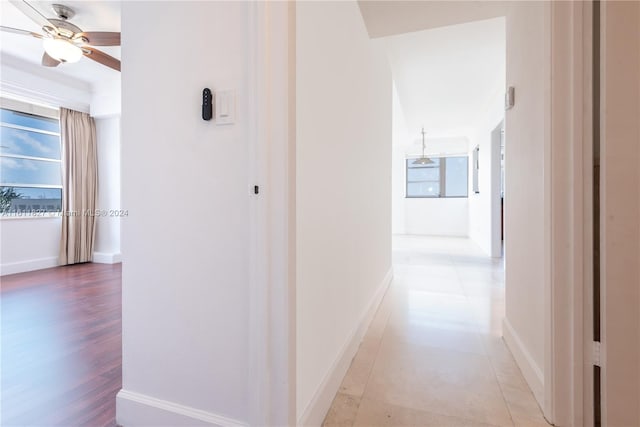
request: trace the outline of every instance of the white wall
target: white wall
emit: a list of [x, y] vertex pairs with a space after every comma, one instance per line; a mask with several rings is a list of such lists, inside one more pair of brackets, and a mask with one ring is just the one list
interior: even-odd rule
[[96, 237], [93, 261], [101, 263], [116, 263], [121, 261], [120, 234], [121, 215], [128, 213], [121, 203], [121, 170], [120, 147], [121, 134], [120, 130], [121, 102], [121, 75], [113, 78], [98, 81], [92, 85], [90, 111], [96, 123], [98, 166], [98, 198], [97, 207], [103, 214], [97, 218], [96, 227]]
[[468, 198], [438, 198], [434, 199], [426, 198], [407, 198], [405, 201], [405, 233], [412, 235], [421, 235], [444, 236], [466, 237], [468, 234]]
[[121, 75], [107, 80], [102, 80], [93, 84], [91, 90], [91, 104], [90, 109], [92, 117], [106, 117], [119, 116], [121, 111]]
[[408, 133], [405, 119], [400, 102], [395, 84], [393, 84], [392, 91], [392, 234], [406, 234], [405, 217], [405, 168], [404, 164], [406, 156], [405, 153], [405, 147], [410, 142], [411, 138]]
[[515, 2], [510, 5], [506, 28], [507, 52], [506, 83], [516, 88], [515, 107], [505, 113], [505, 245], [506, 315], [503, 331], [506, 341], [539, 403], [543, 405], [544, 364], [545, 348], [545, 322], [544, 298], [547, 262], [545, 255], [545, 233], [550, 232], [545, 227], [545, 183], [544, 179], [545, 145], [548, 140], [549, 82], [549, 4], [545, 2]]
[[0, 218], [0, 237], [1, 241], [0, 252], [1, 263], [0, 268], [0, 274], [4, 275], [58, 266], [58, 259], [61, 229], [61, 217], [30, 217], [28, 218]]
[[[250, 192], [247, 130], [248, 4], [244, 2], [123, 2], [122, 9], [123, 67], [122, 72], [121, 170], [122, 204], [130, 213], [122, 222], [123, 302], [123, 389], [117, 398], [117, 420], [121, 425], [231, 425], [243, 423], [248, 419], [249, 320], [249, 210]], [[224, 126], [201, 119], [201, 95], [204, 87], [234, 89], [237, 95], [236, 124]], [[192, 46], [185, 48], [184, 40], [192, 41]]]
[[320, 425], [346, 371], [377, 304], [390, 280], [391, 258], [391, 112], [392, 98], [391, 75], [383, 52], [370, 42], [356, 2], [299, 2], [296, 7], [297, 120], [296, 124], [297, 176], [297, 415], [299, 425]]
[[[487, 255], [494, 257], [500, 257], [502, 251], [500, 237], [500, 193], [501, 189], [500, 170], [500, 141], [495, 139], [493, 133], [504, 117], [504, 76], [496, 86], [494, 94], [489, 101], [486, 109], [475, 125], [475, 132], [470, 140], [469, 153], [469, 176], [470, 180], [469, 205], [469, 235]], [[477, 145], [479, 149], [479, 193], [473, 193], [473, 151]]]
[[98, 196], [97, 209], [104, 213], [97, 218], [96, 231], [96, 237], [94, 249], [94, 262], [114, 263], [120, 261], [120, 225], [121, 215], [125, 209], [120, 202], [120, 118], [116, 116], [108, 118], [96, 118], [97, 153], [98, 159]]

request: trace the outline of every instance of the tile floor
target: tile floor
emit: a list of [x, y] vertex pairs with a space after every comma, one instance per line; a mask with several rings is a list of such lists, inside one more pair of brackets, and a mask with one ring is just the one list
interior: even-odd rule
[[532, 394], [501, 337], [501, 322], [504, 315], [504, 278], [502, 261], [486, 257], [474, 243], [467, 239], [402, 236], [395, 236], [394, 241], [394, 279], [343, 381], [324, 422], [325, 427], [343, 426], [548, 426]]

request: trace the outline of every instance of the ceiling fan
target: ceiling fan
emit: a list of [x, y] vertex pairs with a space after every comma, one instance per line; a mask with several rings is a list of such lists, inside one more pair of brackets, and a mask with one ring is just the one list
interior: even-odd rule
[[0, 26], [0, 30], [34, 37], [43, 40], [44, 53], [42, 59], [42, 66], [55, 67], [62, 63], [70, 63], [77, 62], [84, 56], [119, 72], [121, 68], [121, 61], [95, 48], [94, 46], [120, 46], [120, 32], [85, 32], [75, 25], [67, 21], [75, 15], [74, 10], [66, 6], [53, 3], [52, 8], [58, 18], [47, 18], [27, 2], [23, 0], [10, 0], [20, 11], [42, 28], [42, 34], [4, 26]]

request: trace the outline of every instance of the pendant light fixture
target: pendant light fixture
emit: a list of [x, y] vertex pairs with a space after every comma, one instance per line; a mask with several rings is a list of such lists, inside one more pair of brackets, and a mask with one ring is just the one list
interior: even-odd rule
[[425, 133], [424, 128], [423, 126], [421, 131], [422, 137], [422, 154], [421, 158], [417, 159], [412, 162], [412, 164], [417, 165], [425, 165], [432, 164], [435, 162], [434, 161], [426, 157], [425, 156]]

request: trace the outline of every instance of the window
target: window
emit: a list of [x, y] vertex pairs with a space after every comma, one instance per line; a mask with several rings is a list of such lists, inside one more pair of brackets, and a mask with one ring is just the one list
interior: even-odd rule
[[40, 212], [57, 212], [61, 210], [61, 202], [62, 190], [60, 128], [57, 110], [28, 104], [12, 100], [2, 99], [0, 114], [0, 130], [1, 134], [0, 155], [0, 213], [5, 214], [16, 214]]
[[432, 163], [425, 165], [412, 164], [415, 159], [406, 159], [406, 198], [423, 198], [468, 197], [468, 156], [457, 156], [455, 157], [445, 157], [437, 158], [431, 157]]

